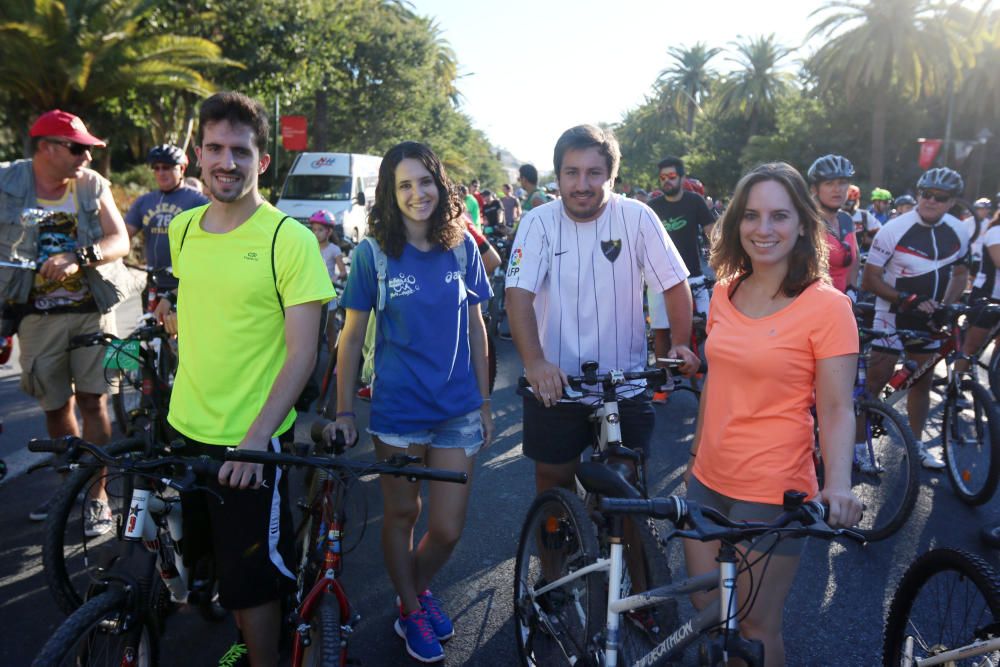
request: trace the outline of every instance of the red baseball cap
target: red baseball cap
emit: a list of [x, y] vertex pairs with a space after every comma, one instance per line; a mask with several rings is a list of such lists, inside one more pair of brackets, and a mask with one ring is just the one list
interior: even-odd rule
[[90, 146], [105, 147], [106, 143], [90, 134], [82, 120], [78, 116], [56, 109], [42, 114], [31, 127], [29, 133], [31, 137], [55, 137], [64, 138], [77, 143]]

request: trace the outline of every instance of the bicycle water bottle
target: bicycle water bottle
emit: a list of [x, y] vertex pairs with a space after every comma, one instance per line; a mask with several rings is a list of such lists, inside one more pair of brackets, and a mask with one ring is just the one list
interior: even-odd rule
[[893, 374], [888, 383], [894, 390], [899, 389], [907, 380], [917, 368], [918, 366], [917, 362], [911, 359], [905, 361], [902, 366], [897, 372]]

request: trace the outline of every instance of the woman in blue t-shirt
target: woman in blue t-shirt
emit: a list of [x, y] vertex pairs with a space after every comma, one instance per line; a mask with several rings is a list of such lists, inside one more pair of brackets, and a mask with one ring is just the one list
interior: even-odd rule
[[[426, 145], [405, 141], [389, 150], [381, 164], [374, 205], [367, 220], [374, 243], [363, 242], [355, 249], [343, 300], [347, 315], [338, 353], [337, 420], [327, 431], [341, 430], [350, 443], [356, 436], [353, 391], [369, 316], [376, 316], [375, 364], [369, 432], [380, 460], [401, 452], [420, 457], [431, 467], [471, 473], [475, 453], [492, 439], [493, 427], [489, 397], [486, 334], [479, 303], [491, 297], [488, 279], [479, 253], [463, 222], [461, 201], [453, 191], [439, 159]], [[385, 475], [380, 481], [385, 509], [381, 540], [386, 567], [399, 597], [399, 614], [394, 630], [405, 640], [408, 653], [424, 663], [444, 659], [440, 642], [454, 635], [452, 624], [428, 589], [432, 576], [445, 564], [462, 532], [470, 485], [430, 482], [428, 530], [414, 549], [413, 533], [421, 508], [419, 485]], [[386, 263], [381, 281], [378, 268], [380, 255]]]

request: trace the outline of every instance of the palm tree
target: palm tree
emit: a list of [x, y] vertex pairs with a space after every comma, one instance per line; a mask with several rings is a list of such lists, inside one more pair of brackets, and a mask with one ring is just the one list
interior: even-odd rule
[[778, 70], [780, 63], [791, 51], [777, 44], [775, 34], [764, 37], [746, 38], [732, 44], [738, 55], [727, 59], [738, 64], [740, 68], [725, 79], [719, 91], [719, 109], [725, 114], [738, 114], [746, 118], [750, 137], [756, 134], [762, 125], [773, 120], [778, 97], [787, 91], [791, 84], [792, 74]]
[[940, 92], [960, 77], [962, 68], [973, 64], [974, 42], [966, 26], [956, 19], [956, 6], [943, 6], [932, 0], [832, 0], [810, 15], [833, 12], [811, 29], [807, 39], [820, 36], [826, 40], [809, 61], [809, 68], [816, 76], [820, 90], [845, 91], [849, 102], [858, 94], [870, 96], [873, 102], [870, 175], [873, 184], [880, 184], [884, 178], [885, 134], [890, 96], [898, 96], [907, 101], [916, 101], [924, 94]]
[[710, 48], [701, 41], [689, 48], [672, 47], [667, 50], [674, 61], [672, 66], [661, 71], [656, 82], [662, 87], [661, 97], [672, 103], [673, 107], [678, 110], [678, 115], [686, 115], [685, 131], [690, 135], [693, 131], [695, 114], [700, 110], [703, 102], [715, 78], [715, 70], [709, 67], [709, 61], [722, 51], [718, 48]]
[[81, 114], [110, 101], [123, 99], [131, 95], [154, 95], [169, 91], [186, 91], [203, 97], [214, 89], [203, 73], [206, 68], [238, 64], [221, 57], [221, 49], [207, 39], [170, 34], [151, 27], [146, 19], [158, 4], [155, 0], [15, 0], [0, 4], [0, 87], [21, 101], [27, 115], [54, 108], [63, 108]]

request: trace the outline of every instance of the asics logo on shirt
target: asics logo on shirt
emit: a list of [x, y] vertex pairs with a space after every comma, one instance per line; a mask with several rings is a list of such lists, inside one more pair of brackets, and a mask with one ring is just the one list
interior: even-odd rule
[[408, 275], [401, 273], [398, 275], [388, 280], [389, 293], [390, 298], [394, 298], [411, 295], [420, 289], [416, 283], [416, 279], [414, 275]]
[[445, 283], [447, 284], [453, 281], [457, 281], [461, 279], [461, 271], [453, 271], [447, 273], [445, 277]]

